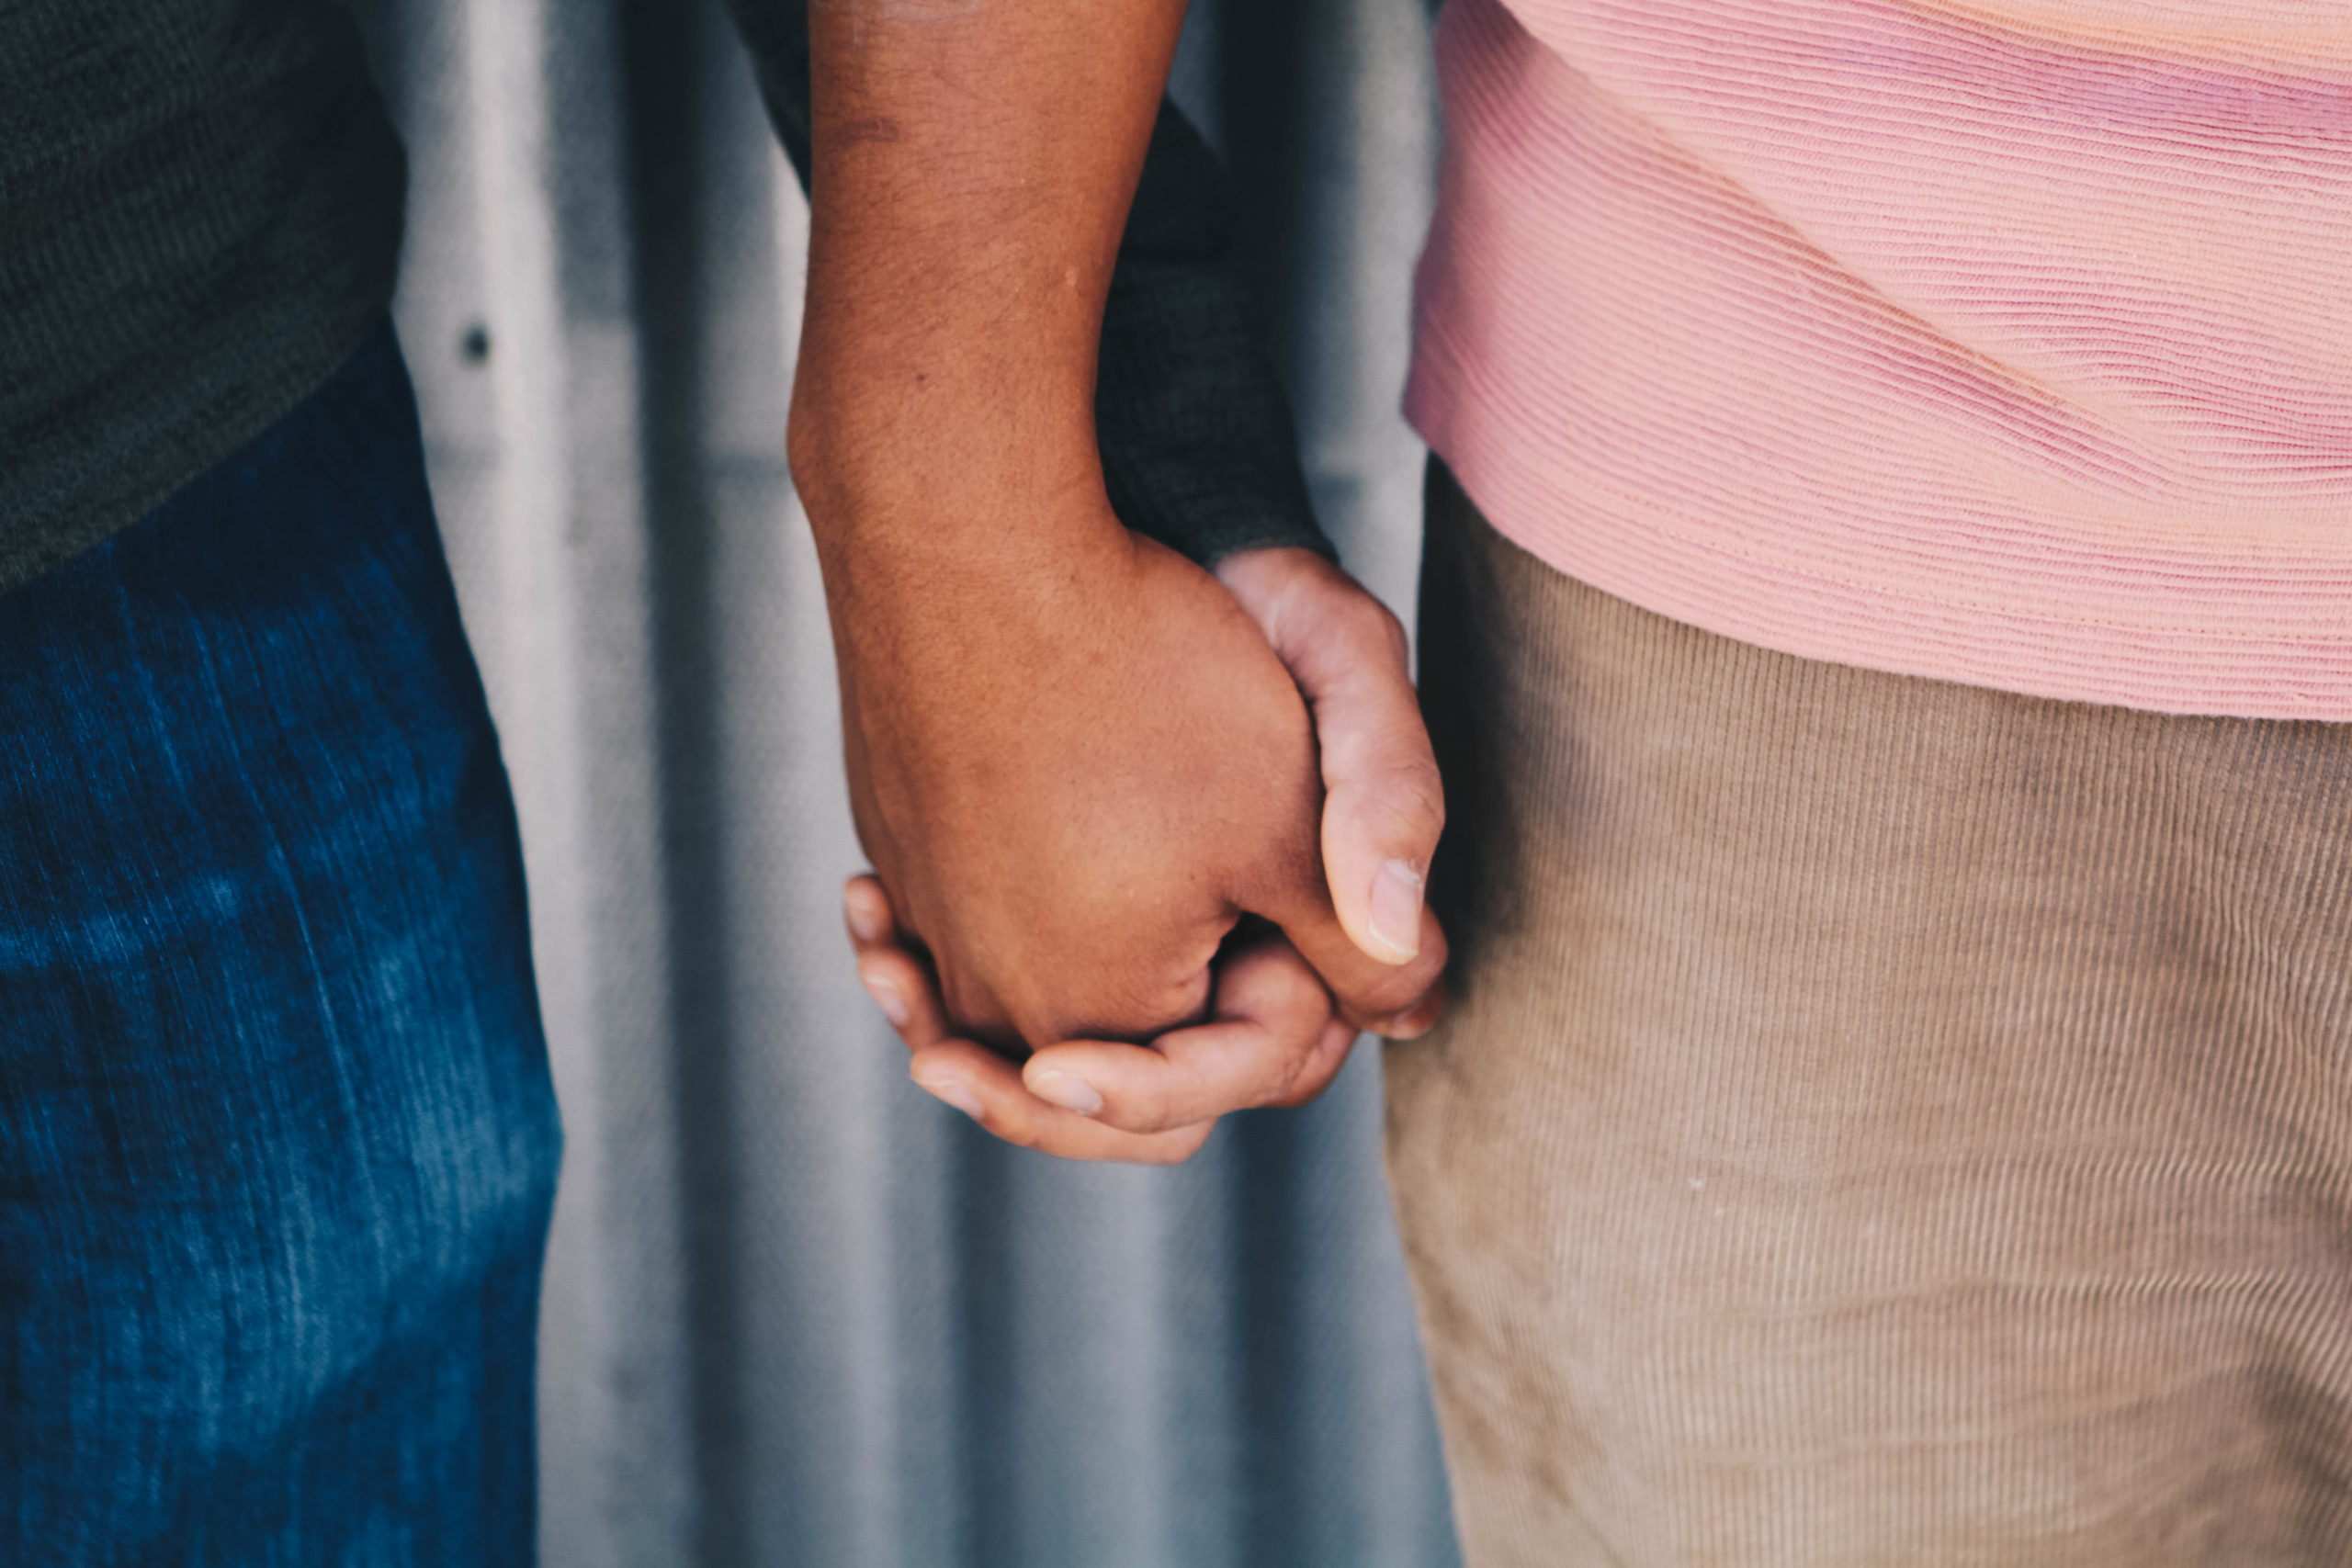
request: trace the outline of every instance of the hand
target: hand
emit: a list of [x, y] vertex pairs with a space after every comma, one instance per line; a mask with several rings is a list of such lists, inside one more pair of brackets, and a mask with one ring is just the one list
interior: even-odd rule
[[[1150, 1049], [1088, 1041], [1052, 1045], [1020, 1068], [972, 1041], [955, 1038], [927, 965], [898, 936], [894, 916], [880, 884], [862, 875], [845, 889], [845, 913], [862, 978], [914, 1054], [910, 1074], [927, 1090], [965, 1111], [1008, 1141], [1069, 1157], [1170, 1163], [1196, 1150], [1219, 1115], [1250, 1106], [1301, 1104], [1320, 1093], [1343, 1062], [1356, 1031], [1334, 1015], [1328, 996], [1288, 943], [1263, 937], [1219, 958], [1209, 1025], [1164, 1036]], [[1340, 918], [1362, 945], [1387, 944], [1374, 923], [1374, 902], [1398, 889], [1376, 887], [1396, 862], [1411, 870], [1411, 914], [1419, 919], [1419, 878], [1442, 827], [1442, 795], [1408, 676], [1405, 638], [1395, 619], [1340, 570], [1309, 551], [1276, 548], [1228, 557], [1216, 572], [1290, 671], [1313, 711], [1326, 794], [1320, 837]], [[1414, 1035], [1433, 1022], [1441, 997], [1434, 987], [1415, 1010], [1385, 1024], [1390, 1034]]]
[[[1180, 558], [1116, 525], [1095, 483], [1043, 484], [1031, 473], [1020, 479], [1021, 546], [944, 528], [911, 549], [902, 513], [860, 528], [838, 511], [819, 534], [840, 660], [852, 799], [859, 830], [903, 931], [926, 949], [949, 1014], [979, 1038], [1044, 1046], [1076, 1038], [1144, 1038], [1199, 1016], [1211, 995], [1209, 963], [1238, 919], [1254, 913], [1281, 929], [1355, 1021], [1380, 1028], [1423, 1009], [1444, 959], [1444, 941], [1419, 902], [1419, 878], [1435, 833], [1434, 769], [1425, 766], [1418, 807], [1390, 809], [1396, 777], [1383, 738], [1419, 729], [1392, 622], [1359, 590], [1302, 551], [1288, 570], [1239, 575], [1274, 631], [1261, 630], [1233, 592]], [[1319, 665], [1318, 714], [1337, 712], [1345, 743], [1319, 767], [1309, 709], [1273, 646], [1319, 647], [1308, 626], [1345, 621], [1355, 642], [1377, 641], [1395, 676], [1366, 675], [1335, 655]], [[1326, 889], [1322, 845], [1335, 829], [1351, 891], [1343, 918]], [[1382, 880], [1375, 838], [1405, 845], [1404, 868]], [[1345, 595], [1358, 602], [1345, 616], [1314, 611]], [[1324, 775], [1332, 779], [1332, 813], [1324, 813]]]
[[860, 875], [844, 889], [845, 912], [861, 976], [912, 1054], [909, 1072], [917, 1084], [1010, 1143], [1068, 1158], [1151, 1164], [1179, 1163], [1198, 1150], [1223, 1112], [1250, 1106], [1298, 1106], [1320, 1093], [1343, 1065], [1357, 1032], [1334, 1015], [1325, 988], [1285, 940], [1263, 929], [1233, 946], [1218, 962], [1209, 1021], [1163, 1035], [1148, 1047], [1111, 1042], [1073, 1041], [1035, 1052], [1022, 1067], [978, 1043], [955, 1037], [935, 988], [921, 959], [895, 939], [892, 911], [878, 882]]
[[1426, 873], [1444, 823], [1442, 785], [1411, 679], [1408, 638], [1395, 616], [1341, 569], [1308, 549], [1272, 548], [1236, 553], [1217, 564], [1216, 574], [1250, 615], [1297, 685], [1312, 711], [1325, 791], [1320, 843], [1329, 888], [1341, 924], [1363, 952], [1393, 963], [1415, 957]]
[[1443, 964], [1443, 940], [1418, 901], [1417, 865], [1367, 898], [1357, 925], [1380, 936], [1372, 957], [1351, 939], [1326, 888], [1319, 841], [1324, 802], [1313, 725], [1299, 689], [1232, 592], [1189, 562], [1123, 527], [1105, 496], [1093, 413], [1104, 299], [1183, 15], [1182, 0], [1040, 0], [1016, 6], [906, 7], [865, 4], [811, 7], [812, 200], [807, 302], [786, 434], [791, 468], [819, 548], [838, 659], [851, 797], [859, 831], [904, 932], [924, 944], [949, 1013], [992, 1042], [1146, 1038], [1198, 1017], [1211, 997], [1210, 962], [1244, 915], [1278, 926], [1352, 1019], [1376, 1023], [1420, 1007]]

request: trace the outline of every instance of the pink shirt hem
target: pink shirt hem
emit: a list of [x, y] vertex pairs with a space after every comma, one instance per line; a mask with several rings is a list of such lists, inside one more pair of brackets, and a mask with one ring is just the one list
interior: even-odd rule
[[[2211, 0], [2244, 46], [2132, 39], [2111, 25], [2064, 31], [2055, 0], [2005, 23], [1977, 7], [1851, 0], [1449, 0], [1439, 31], [1449, 140], [1439, 210], [1420, 271], [1408, 415], [1501, 532], [1555, 567], [1636, 604], [1723, 635], [1803, 656], [2046, 696], [2180, 713], [2352, 721], [2352, 37], [2261, 25], [2292, 0]], [[2132, 14], [2082, 0], [2074, 13], [2106, 22]]]

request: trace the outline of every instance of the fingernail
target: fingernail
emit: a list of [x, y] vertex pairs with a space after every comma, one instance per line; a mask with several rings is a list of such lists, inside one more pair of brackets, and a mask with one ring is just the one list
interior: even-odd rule
[[1436, 1021], [1441, 998], [1432, 997], [1388, 1021], [1385, 1027], [1377, 1032], [1386, 1038], [1400, 1040], [1413, 1039], [1428, 1032]]
[[884, 976], [862, 969], [858, 973], [861, 981], [877, 1005], [894, 1027], [904, 1028], [910, 1021], [910, 1010], [906, 997], [896, 983]]
[[844, 894], [845, 917], [854, 934], [862, 942], [874, 942], [884, 940], [888, 934], [888, 924], [883, 901], [876, 896], [871, 888], [860, 887]]
[[1381, 864], [1372, 886], [1368, 932], [1381, 953], [1374, 954], [1401, 964], [1418, 956], [1424, 877], [1403, 860], [1390, 860]]
[[920, 1088], [976, 1121], [982, 1120], [982, 1106], [958, 1078], [942, 1076], [928, 1079], [919, 1078], [915, 1080]]
[[1080, 1115], [1091, 1117], [1099, 1113], [1104, 1105], [1102, 1097], [1090, 1084], [1072, 1075], [1057, 1071], [1045, 1071], [1037, 1074], [1028, 1087], [1038, 1098]]

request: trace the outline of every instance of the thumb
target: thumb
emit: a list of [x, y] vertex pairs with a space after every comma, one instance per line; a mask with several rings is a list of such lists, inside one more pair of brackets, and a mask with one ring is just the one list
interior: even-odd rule
[[1365, 954], [1385, 964], [1409, 964], [1436, 933], [1422, 907], [1426, 874], [1444, 821], [1442, 785], [1410, 679], [1407, 639], [1395, 616], [1340, 569], [1306, 549], [1246, 551], [1219, 564], [1218, 576], [1258, 623], [1297, 683], [1313, 715], [1326, 794], [1319, 841], [1333, 908], [1349, 939]]

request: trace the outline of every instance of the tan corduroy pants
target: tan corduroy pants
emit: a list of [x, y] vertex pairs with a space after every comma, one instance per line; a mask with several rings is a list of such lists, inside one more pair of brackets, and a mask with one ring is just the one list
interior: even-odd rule
[[1424, 698], [1447, 773], [1452, 823], [1432, 892], [1457, 943], [1452, 1010], [1431, 1038], [1388, 1048], [1389, 1158], [1470, 1568], [1929, 1564], [2100, 1568], [2352, 1563], [2352, 727], [2189, 718], [2043, 701], [1770, 654], [1659, 618], [1564, 578], [1499, 538], [1440, 470], [1432, 472], [1422, 628]]

